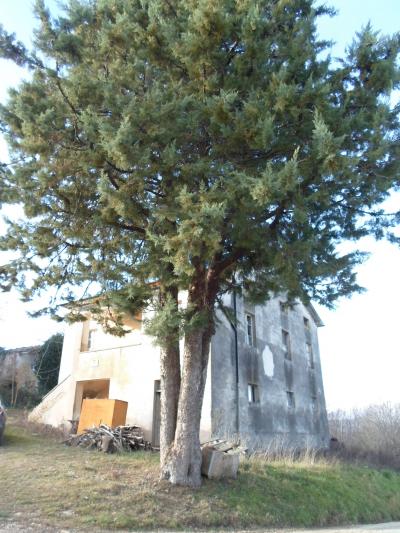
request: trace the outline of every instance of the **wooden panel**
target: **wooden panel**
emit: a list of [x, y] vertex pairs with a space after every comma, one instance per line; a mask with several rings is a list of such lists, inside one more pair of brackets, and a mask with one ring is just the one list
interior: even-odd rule
[[125, 425], [126, 421], [126, 417], [128, 405], [128, 403], [123, 401], [117, 400], [115, 400], [114, 410], [111, 427], [116, 427], [121, 425]]
[[128, 403], [120, 400], [100, 399], [84, 399], [82, 405], [79, 422], [78, 430], [78, 434], [82, 433], [84, 429], [99, 425], [103, 423], [115, 428], [118, 425], [124, 425], [126, 421], [126, 415]]

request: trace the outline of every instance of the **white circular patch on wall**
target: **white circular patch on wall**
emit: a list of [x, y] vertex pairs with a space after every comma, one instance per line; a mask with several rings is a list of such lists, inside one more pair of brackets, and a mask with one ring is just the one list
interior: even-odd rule
[[271, 350], [267, 344], [263, 351], [262, 356], [264, 372], [267, 377], [272, 378], [274, 374], [274, 365], [273, 354]]

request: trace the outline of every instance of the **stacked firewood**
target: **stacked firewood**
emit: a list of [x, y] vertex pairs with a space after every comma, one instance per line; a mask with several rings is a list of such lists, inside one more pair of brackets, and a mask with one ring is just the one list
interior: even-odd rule
[[137, 426], [120, 426], [113, 428], [103, 424], [96, 427], [85, 429], [83, 433], [79, 435], [72, 435], [65, 441], [65, 445], [82, 447], [88, 449], [95, 449], [109, 453], [127, 451], [150, 450], [152, 449], [151, 443], [145, 440], [141, 428]]

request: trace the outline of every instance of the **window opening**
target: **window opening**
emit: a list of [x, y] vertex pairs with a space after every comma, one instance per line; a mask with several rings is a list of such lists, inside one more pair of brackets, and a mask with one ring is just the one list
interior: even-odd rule
[[313, 395], [311, 398], [311, 406], [314, 411], [317, 410], [318, 405], [317, 400], [317, 396]]
[[258, 403], [259, 401], [259, 394], [258, 387], [256, 384], [250, 383], [248, 385], [248, 399], [249, 403]]
[[282, 330], [282, 343], [284, 348], [285, 354], [285, 358], [289, 360], [293, 359], [292, 358], [291, 354], [290, 339], [289, 332], [285, 330]]
[[255, 344], [255, 320], [254, 315], [250, 314], [246, 314], [246, 343], [250, 346], [254, 346]]
[[314, 357], [311, 343], [306, 342], [306, 347], [308, 359], [309, 368], [314, 369], [315, 367]]
[[280, 307], [281, 318], [286, 319], [287, 319], [288, 316], [289, 306], [287, 303], [287, 302], [280, 301], [279, 303]]
[[93, 343], [96, 331], [96, 329], [89, 329], [88, 335], [87, 348], [88, 351], [92, 349], [93, 347]]
[[294, 393], [291, 391], [286, 391], [287, 400], [287, 404], [288, 408], [293, 409], [295, 408], [295, 402]]

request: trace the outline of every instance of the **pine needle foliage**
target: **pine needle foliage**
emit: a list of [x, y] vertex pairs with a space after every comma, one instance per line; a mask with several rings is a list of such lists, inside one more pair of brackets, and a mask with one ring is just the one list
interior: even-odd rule
[[[398, 54], [399, 36], [381, 36], [368, 25], [357, 34], [343, 59], [333, 61], [327, 53], [331, 44], [318, 38], [315, 24], [319, 16], [334, 16], [334, 10], [309, 0], [68, 0], [61, 16], [53, 18], [42, 0], [36, 1], [35, 12], [40, 22], [31, 52], [2, 28], [0, 54], [31, 70], [32, 78], [10, 92], [8, 103], [0, 108], [1, 128], [11, 150], [11, 165], [1, 165], [0, 203], [18, 203], [24, 206], [25, 219], [9, 222], [7, 234], [1, 240], [1, 249], [17, 251], [16, 258], [0, 268], [2, 288], [18, 287], [27, 300], [48, 287], [60, 287], [49, 310], [57, 315], [59, 304], [96, 294], [91, 311], [108, 306], [120, 313], [134, 312], [152, 299], [154, 280], [165, 286], [191, 287], [199, 269], [218, 283], [218, 295], [229, 289], [233, 273], [239, 275], [248, 296], [261, 302], [274, 292], [287, 291], [291, 297], [312, 298], [329, 306], [339, 297], [359, 290], [353, 268], [364, 258], [360, 252], [339, 255], [336, 246], [344, 240], [356, 240], [366, 235], [395, 239], [391, 231], [400, 216], [385, 214], [379, 205], [399, 186], [399, 136], [398, 107], [390, 107], [389, 94], [399, 86]], [[169, 318], [161, 311], [152, 328], [160, 341], [170, 323], [196, 327], [202, 310], [182, 315], [169, 303]], [[115, 317], [113, 333], [123, 333]]]

